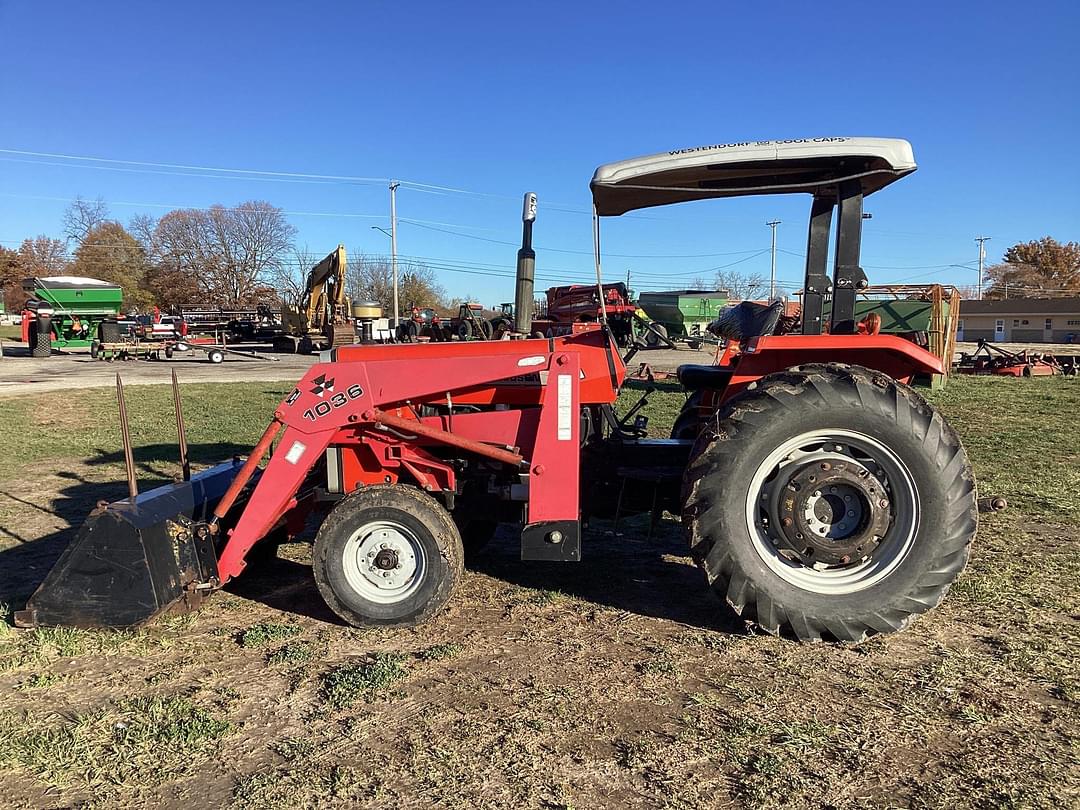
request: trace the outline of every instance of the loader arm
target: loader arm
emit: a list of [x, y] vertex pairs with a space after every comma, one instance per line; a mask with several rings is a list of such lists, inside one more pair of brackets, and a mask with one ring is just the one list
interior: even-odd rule
[[[423, 428], [426, 439], [508, 463], [521, 458], [520, 473], [528, 475], [531, 493], [525, 534], [541, 532], [550, 525], [577, 524], [579, 513], [579, 462], [582, 350], [591, 353], [590, 370], [608, 372], [607, 350], [598, 344], [574, 346], [571, 340], [557, 344], [552, 341], [515, 341], [498, 354], [456, 356], [436, 347], [416, 346], [410, 353], [371, 351], [371, 361], [319, 363], [311, 367], [300, 383], [279, 406], [267, 434], [272, 437], [281, 431], [277, 446], [227, 538], [218, 560], [218, 574], [221, 585], [244, 571], [246, 553], [296, 505], [296, 492], [331, 445], [362, 445], [379, 432], [397, 430], [408, 417], [420, 423], [409, 403], [453, 396], [457, 392], [489, 386], [527, 373], [545, 381], [539, 403], [539, 431], [529, 459], [522, 458], [514, 448], [459, 437], [451, 431]], [[453, 469], [444, 470], [448, 484], [453, 487]], [[425, 479], [424, 489], [434, 489], [434, 479]], [[433, 350], [447, 356], [429, 356]]]

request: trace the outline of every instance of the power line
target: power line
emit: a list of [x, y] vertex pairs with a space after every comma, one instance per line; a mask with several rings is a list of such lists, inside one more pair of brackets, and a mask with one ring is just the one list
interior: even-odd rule
[[90, 156], [81, 156], [58, 153], [41, 152], [0, 148], [0, 153], [62, 159], [67, 160], [138, 166], [253, 175], [311, 179], [377, 183], [389, 182], [388, 178], [376, 177], [378, 178], [342, 175], [329, 175], [221, 167], [103, 158]]
[[[759, 255], [761, 251], [752, 249], [717, 253], [697, 254], [627, 254], [607, 253], [603, 254], [610, 258], [659, 259], [676, 259], [711, 258], [727, 256], [741, 255], [752, 253]], [[446, 230], [426, 224], [420, 224], [424, 221], [405, 218], [401, 218], [400, 222], [415, 225], [424, 229], [444, 233], [450, 235], [514, 247], [519, 245], [515, 242], [496, 239]], [[592, 256], [592, 250], [556, 248], [540, 246], [536, 246], [536, 250], [561, 253]], [[469, 226], [457, 226], [464, 228]]]
[[[174, 210], [191, 210], [208, 211], [217, 209], [228, 211], [245, 210], [241, 208], [220, 205], [206, 206], [154, 203], [149, 202], [108, 201], [107, 205], [114, 205], [126, 207], [133, 207], [168, 208]], [[372, 214], [352, 212], [329, 212], [281, 210], [282, 214], [290, 216], [303, 216], [341, 218], [387, 219], [387, 214]], [[6, 197], [18, 199], [32, 199], [63, 202], [75, 202], [78, 198], [72, 198], [38, 195], [26, 195], [0, 192], [0, 197]]]

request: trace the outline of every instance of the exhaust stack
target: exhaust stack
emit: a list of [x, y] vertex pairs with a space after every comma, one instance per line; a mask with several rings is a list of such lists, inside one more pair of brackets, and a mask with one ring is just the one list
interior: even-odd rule
[[535, 252], [532, 247], [532, 233], [537, 211], [537, 194], [528, 191], [524, 196], [522, 219], [523, 223], [522, 245], [517, 254], [516, 282], [514, 306], [514, 319], [516, 331], [527, 336], [531, 334], [531, 326], [534, 301], [535, 267]]

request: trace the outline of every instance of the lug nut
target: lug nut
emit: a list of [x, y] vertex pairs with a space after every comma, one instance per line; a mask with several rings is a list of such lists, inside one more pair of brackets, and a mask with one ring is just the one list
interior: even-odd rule
[[831, 464], [828, 462], [822, 462], [820, 465], [820, 469], [824, 471], [829, 471], [831, 468]]
[[853, 517], [855, 516], [855, 512], [853, 510], [849, 510], [847, 514], [848, 514], [848, 517]]
[[781, 520], [781, 525], [785, 527], [790, 527], [793, 521], [790, 517], [786, 517]]
[[889, 502], [885, 499], [881, 499], [880, 501], [879, 499], [878, 505], [882, 508], [886, 508], [889, 506]]
[[821, 492], [820, 491], [816, 491], [813, 493], [813, 497], [817, 498], [821, 496]]

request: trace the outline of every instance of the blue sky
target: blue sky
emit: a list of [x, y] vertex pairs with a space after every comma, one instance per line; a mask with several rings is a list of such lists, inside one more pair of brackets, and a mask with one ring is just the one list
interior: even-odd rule
[[[537, 191], [541, 203], [536, 235], [539, 285], [591, 277], [588, 181], [596, 165], [638, 155], [717, 142], [839, 135], [901, 136], [912, 141], [920, 171], [868, 200], [863, 259], [872, 281], [975, 281], [976, 235], [990, 235], [989, 260], [1017, 241], [1042, 237], [1080, 239], [1080, 169], [1073, 155], [1080, 131], [1080, 76], [1076, 56], [1079, 5], [1065, 2], [991, 3], [542, 3], [0, 2], [0, 149], [166, 164], [404, 180], [473, 192], [458, 193], [407, 185], [398, 192], [399, 252], [431, 263], [450, 294], [510, 301], [522, 192]], [[301, 245], [322, 256], [341, 241], [357, 252], [385, 253], [389, 240], [370, 226], [388, 226], [388, 192], [383, 181], [322, 181], [83, 161], [0, 152], [0, 242], [8, 246], [37, 233], [60, 236], [62, 211], [73, 196], [103, 197], [121, 222], [133, 215], [262, 198], [288, 211]], [[779, 278], [795, 285], [801, 276], [808, 197], [698, 202], [604, 222], [605, 275], [631, 278], [638, 289], [677, 287], [732, 261], [739, 270], [768, 273], [769, 219], [779, 219]]]

